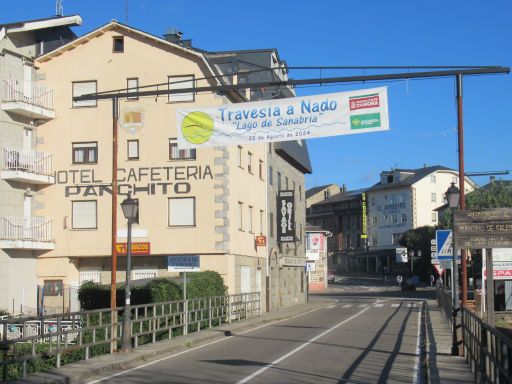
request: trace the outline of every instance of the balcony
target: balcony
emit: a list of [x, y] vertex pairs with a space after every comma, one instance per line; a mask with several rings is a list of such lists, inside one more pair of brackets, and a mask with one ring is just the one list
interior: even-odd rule
[[43, 86], [40, 86], [33, 83], [27, 83], [23, 80], [16, 79], [0, 80], [0, 106], [2, 110], [33, 119], [46, 120], [50, 120], [55, 118], [55, 112], [53, 108], [53, 91]]
[[0, 179], [21, 182], [31, 184], [47, 185], [54, 184], [54, 179], [52, 163], [52, 155], [42, 152], [24, 149], [20, 149], [0, 148]]
[[52, 227], [53, 221], [42, 217], [0, 217], [0, 248], [7, 249], [45, 250], [51, 250], [55, 248], [55, 243], [52, 234]]

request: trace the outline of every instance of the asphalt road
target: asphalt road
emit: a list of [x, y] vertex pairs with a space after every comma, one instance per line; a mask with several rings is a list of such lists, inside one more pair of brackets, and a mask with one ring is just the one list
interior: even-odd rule
[[92, 383], [254, 383], [415, 383], [419, 374], [418, 337], [420, 306], [419, 301], [397, 298], [383, 298], [381, 292], [375, 293], [382, 298], [371, 297], [368, 291], [364, 297], [343, 296], [343, 284], [339, 283], [339, 293], [332, 292], [333, 304], [306, 314], [271, 324], [178, 354], [166, 356], [127, 371], [112, 373], [104, 378], [90, 378]]

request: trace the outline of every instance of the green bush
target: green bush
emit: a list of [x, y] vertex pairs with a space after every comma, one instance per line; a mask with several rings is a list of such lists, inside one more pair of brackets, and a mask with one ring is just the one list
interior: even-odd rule
[[4, 316], [9, 315], [9, 312], [5, 310], [1, 309], [0, 310], [0, 316]]
[[188, 274], [187, 278], [187, 298], [189, 299], [205, 297], [222, 296], [227, 293], [227, 288], [224, 284], [223, 280], [219, 273], [212, 271], [205, 271]]

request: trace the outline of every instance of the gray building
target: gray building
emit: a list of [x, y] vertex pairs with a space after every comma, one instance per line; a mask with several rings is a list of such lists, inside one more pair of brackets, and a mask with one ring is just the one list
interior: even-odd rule
[[52, 90], [38, 85], [39, 78], [33, 63], [35, 58], [75, 39], [75, 35], [69, 28], [83, 23], [80, 16], [63, 17], [57, 16], [48, 18], [4, 24], [0, 24], [0, 308], [15, 313], [32, 313], [36, 311], [38, 294], [36, 264], [37, 256], [54, 248], [52, 229], [54, 222], [38, 215], [38, 207], [35, 197], [44, 193], [44, 187], [54, 183], [52, 163], [52, 154], [38, 152], [36, 148], [38, 143], [38, 131], [44, 128], [44, 123], [55, 118]]
[[[306, 214], [305, 181], [304, 174], [312, 172], [307, 146], [304, 140], [287, 142], [269, 143], [265, 161], [267, 168], [267, 248], [269, 265], [267, 280], [267, 310], [269, 310], [305, 302], [306, 298], [305, 258], [305, 238]], [[256, 83], [283, 80], [287, 80], [288, 72], [286, 62], [280, 59], [276, 49], [261, 49], [257, 50], [247, 50], [215, 52], [203, 52], [214, 69], [226, 84], [235, 84]], [[279, 190], [293, 190], [295, 203], [295, 242], [279, 244], [277, 238], [277, 195]], [[239, 90], [240, 95], [248, 101], [254, 101], [295, 97], [295, 89], [286, 86]]]

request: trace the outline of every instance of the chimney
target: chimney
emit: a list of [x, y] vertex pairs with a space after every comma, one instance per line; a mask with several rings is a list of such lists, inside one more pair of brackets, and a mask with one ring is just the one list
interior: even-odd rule
[[171, 43], [179, 45], [182, 45], [183, 40], [182, 39], [183, 33], [176, 28], [177, 27], [170, 27], [172, 28], [168, 28], [168, 29], [164, 35], [163, 34], [164, 39]]
[[346, 184], [342, 184], [341, 191], [342, 192], [346, 192]]

